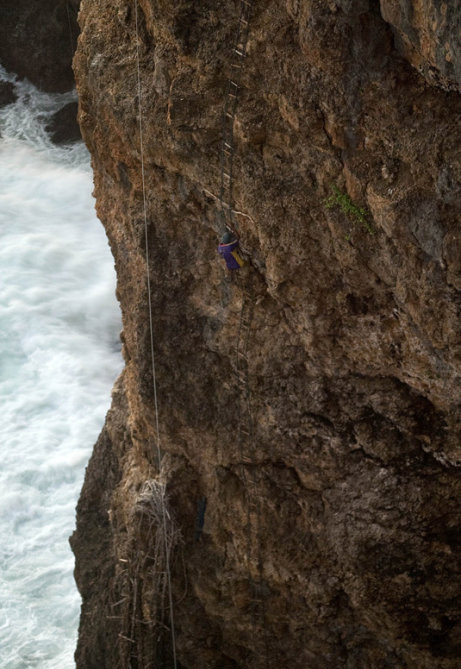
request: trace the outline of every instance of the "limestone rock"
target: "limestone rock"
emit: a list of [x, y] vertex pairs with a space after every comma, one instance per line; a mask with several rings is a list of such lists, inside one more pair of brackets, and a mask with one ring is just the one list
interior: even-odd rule
[[[394, 49], [394, 35], [375, 1], [357, 3], [317, 0], [255, 3], [235, 120], [234, 199], [242, 246], [249, 251], [249, 265], [239, 276], [227, 274], [217, 255], [222, 115], [240, 4], [214, 0], [181, 2], [139, 0], [139, 45], [149, 261], [159, 415], [157, 432], [151, 363], [140, 145], [134, 6], [127, 0], [83, 1], [80, 18], [82, 32], [75, 61], [83, 136], [92, 154], [97, 210], [107, 232], [115, 259], [123, 321], [123, 350], [126, 363], [104, 431], [87, 471], [74, 539], [77, 581], [83, 598], [77, 667], [173, 666], [168, 607], [153, 584], [161, 571], [150, 528], [135, 513], [143, 484], [159, 477], [156, 450], [159, 437], [164, 455], [160, 479], [166, 487], [168, 518], [180, 529], [182, 540], [171, 561], [178, 666], [194, 669], [332, 668], [337, 669], [456, 669], [460, 659], [459, 585], [460, 389], [459, 286], [460, 95], [431, 86]], [[249, 287], [253, 306], [246, 343], [247, 363], [237, 354], [242, 308], [246, 310], [245, 286]], [[203, 529], [197, 541], [197, 517], [207, 498]], [[241, 387], [241, 367], [249, 373]]]
[[380, 0], [383, 18], [393, 26], [396, 38], [397, 48], [422, 75], [432, 84], [438, 85], [448, 90], [461, 90], [461, 6], [459, 2], [446, 0]]

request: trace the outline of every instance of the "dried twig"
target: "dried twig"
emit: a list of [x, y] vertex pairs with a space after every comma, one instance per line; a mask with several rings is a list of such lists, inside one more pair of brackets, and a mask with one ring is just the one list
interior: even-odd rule
[[119, 649], [122, 669], [131, 669], [131, 659], [137, 654], [137, 667], [149, 666], [149, 658], [145, 658], [141, 644], [142, 635], [137, 634], [138, 625], [148, 626], [152, 631], [152, 639], [157, 639], [156, 643], [161, 643], [162, 632], [168, 628], [165, 614], [168, 610], [168, 596], [167, 553], [169, 560], [173, 551], [181, 542], [181, 536], [169, 510], [164, 485], [155, 480], [147, 480], [137, 498], [132, 511], [132, 520], [128, 525], [129, 536], [128, 540], [129, 554], [119, 562], [127, 562], [127, 569], [120, 585], [121, 599], [112, 606], [122, 605], [121, 626], [120, 639], [131, 642], [129, 647], [126, 643]]

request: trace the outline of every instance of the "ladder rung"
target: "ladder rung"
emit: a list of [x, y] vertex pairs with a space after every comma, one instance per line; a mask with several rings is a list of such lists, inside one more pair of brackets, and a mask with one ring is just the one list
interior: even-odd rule
[[223, 177], [229, 180], [231, 179], [231, 175], [229, 173], [225, 172], [223, 172]]
[[226, 112], [226, 117], [234, 119], [234, 114], [231, 112]]
[[234, 48], [234, 52], [241, 57], [245, 57], [245, 52], [241, 50], [237, 49], [239, 48]]

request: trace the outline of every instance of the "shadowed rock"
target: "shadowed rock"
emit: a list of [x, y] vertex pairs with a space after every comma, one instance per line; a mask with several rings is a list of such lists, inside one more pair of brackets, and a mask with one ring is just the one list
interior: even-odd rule
[[56, 144], [66, 144], [75, 142], [81, 140], [81, 135], [79, 126], [77, 121], [78, 103], [73, 102], [66, 105], [55, 113], [46, 127], [47, 131], [50, 135], [51, 140]]
[[77, 15], [79, 0], [23, 0], [3, 0], [0, 9], [0, 61], [7, 70], [15, 73], [21, 78], [27, 78], [40, 89], [49, 92], [63, 92], [72, 88], [74, 80], [71, 63], [79, 31], [77, 21]]
[[0, 107], [2, 107], [12, 103], [16, 101], [17, 97], [15, 90], [14, 84], [10, 82], [0, 82]]
[[393, 27], [396, 48], [426, 79], [430, 84], [439, 86], [447, 90], [461, 90], [461, 40], [460, 36], [461, 14], [461, 6], [459, 2], [444, 2], [440, 0], [424, 0], [418, 4], [409, 0], [381, 0], [382, 17]]

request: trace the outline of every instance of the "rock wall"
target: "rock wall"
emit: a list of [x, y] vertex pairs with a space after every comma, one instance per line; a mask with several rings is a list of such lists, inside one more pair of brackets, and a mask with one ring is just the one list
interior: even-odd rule
[[[168, 526], [179, 530], [171, 563], [178, 666], [197, 669], [297, 667], [453, 669], [459, 665], [459, 530], [460, 342], [459, 338], [460, 252], [459, 94], [428, 83], [404, 58], [395, 34], [411, 24], [389, 19], [392, 3], [301, 0], [255, 2], [235, 128], [235, 214], [250, 264], [236, 276], [227, 274], [216, 254], [222, 108], [241, 2], [139, 0], [141, 97], [143, 102], [147, 220], [159, 416], [157, 435], [151, 368], [137, 90], [134, 4], [127, 0], [83, 0], [80, 16], [81, 35], [75, 63], [83, 135], [92, 154], [98, 214], [104, 224], [114, 254], [123, 319], [124, 371], [117, 384], [107, 422], [87, 471], [72, 543], [76, 556], [76, 578], [83, 600], [77, 667], [173, 667], [168, 604], [162, 596], [164, 565], [142, 506], [144, 485], [159, 478], [156, 453], [158, 435], [164, 454], [160, 477], [168, 493]], [[242, 392], [236, 375], [239, 322], [248, 289], [253, 310], [248, 341], [248, 380]], [[248, 437], [241, 430], [248, 422], [248, 403], [254, 423]]]
[[21, 78], [26, 77], [41, 90], [49, 92], [66, 92], [74, 86], [74, 80], [71, 63], [78, 36], [77, 12], [81, 0], [2, 0], [0, 11], [0, 62], [7, 70], [16, 74]]
[[427, 79], [431, 83], [439, 85], [448, 90], [460, 90], [461, 82], [461, 42], [460, 38], [461, 24], [461, 14], [458, 3], [439, 0], [381, 0], [381, 7], [383, 18], [393, 26], [396, 39], [396, 45], [399, 50]]

